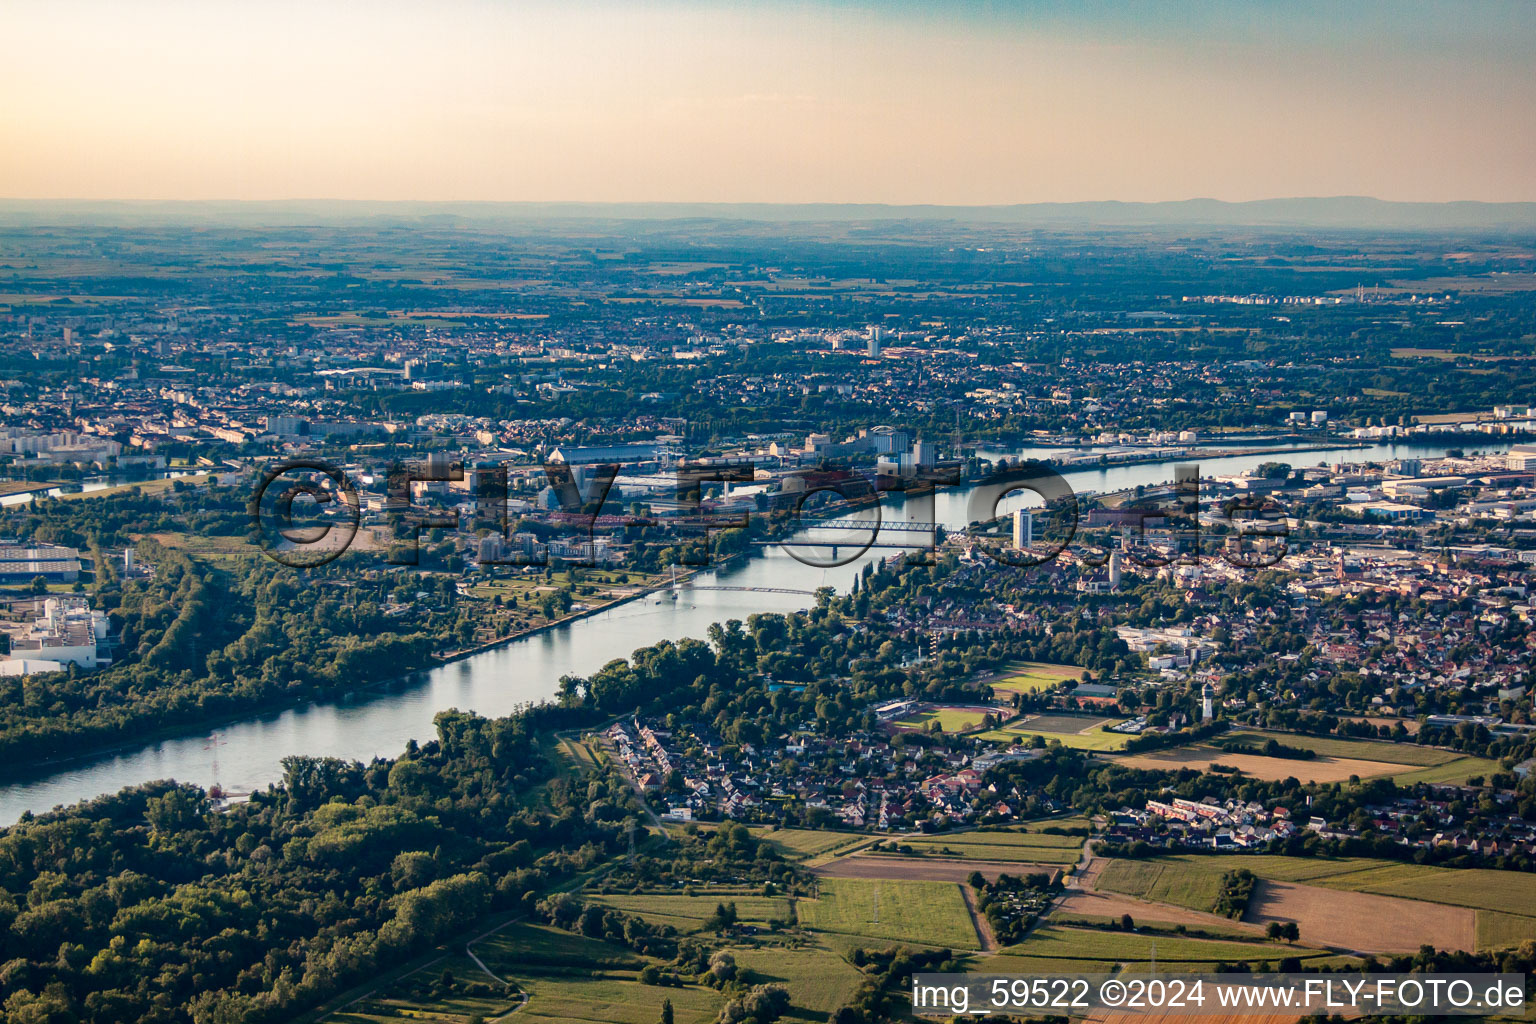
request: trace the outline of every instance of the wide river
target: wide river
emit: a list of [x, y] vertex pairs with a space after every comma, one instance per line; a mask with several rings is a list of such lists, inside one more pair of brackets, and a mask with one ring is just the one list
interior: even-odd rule
[[[230, 792], [248, 792], [279, 780], [283, 757], [298, 754], [364, 760], [398, 755], [409, 739], [431, 739], [435, 712], [454, 707], [495, 717], [553, 696], [561, 675], [587, 675], [607, 662], [662, 639], [703, 638], [710, 623], [766, 611], [792, 611], [811, 603], [804, 594], [738, 590], [708, 590], [684, 585], [675, 596], [655, 595], [369, 691], [335, 701], [313, 703], [64, 765], [39, 776], [0, 787], [0, 826], [14, 822], [25, 811], [39, 812], [156, 779], [172, 778], [205, 786], [217, 781]], [[728, 571], [704, 573], [695, 578], [696, 587], [774, 588], [808, 592], [826, 584], [844, 592], [865, 561], [893, 553], [878, 547], [850, 565], [827, 569], [805, 565], [777, 547]], [[1402, 444], [1343, 451], [1284, 454], [1268, 452], [1198, 461], [1203, 477], [1226, 475], [1277, 459], [1297, 465], [1444, 455], [1445, 447]], [[1078, 493], [1111, 491], [1171, 480], [1171, 464], [1143, 464], [1069, 473], [1067, 479]], [[935, 520], [961, 528], [968, 522], [966, 491], [941, 492], [934, 500]], [[926, 520], [927, 513], [909, 506], [888, 508], [884, 518]], [[1490, 451], [1505, 446], [1469, 438], [1466, 448]], [[1043, 450], [1024, 450], [1025, 457], [1045, 454]], [[1001, 505], [1003, 512], [1026, 502]]]

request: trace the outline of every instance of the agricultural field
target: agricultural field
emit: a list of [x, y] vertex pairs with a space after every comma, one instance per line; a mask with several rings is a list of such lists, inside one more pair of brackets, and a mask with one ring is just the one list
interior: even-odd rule
[[1262, 744], [1272, 739], [1284, 745], [1312, 750], [1325, 757], [1382, 762], [1407, 766], [1429, 767], [1447, 764], [1464, 757], [1456, 752], [1408, 743], [1397, 743], [1379, 740], [1348, 739], [1256, 730], [1234, 730], [1224, 735], [1251, 743]]
[[510, 1019], [548, 1024], [653, 1024], [660, 1019], [662, 1002], [672, 1002], [677, 1024], [712, 1024], [725, 1000], [717, 990], [701, 986], [663, 987], [641, 984], [633, 974], [604, 972], [595, 976], [587, 973], [525, 975], [514, 972], [512, 977], [529, 992], [528, 1004]]
[[891, 941], [965, 949], [978, 949], [979, 939], [958, 884], [945, 882], [874, 880], [824, 877], [820, 881], [818, 899], [795, 902], [800, 924], [808, 929]]
[[1249, 941], [1199, 939], [1177, 936], [1067, 927], [1053, 924], [1036, 928], [1022, 943], [1005, 949], [1004, 954], [1042, 958], [1093, 961], [1100, 963], [1147, 962], [1155, 951], [1160, 966], [1164, 961], [1198, 963], [1272, 960], [1292, 955], [1303, 960], [1331, 955], [1327, 951], [1296, 945], [1263, 940]]
[[1040, 662], [1018, 661], [1010, 664], [997, 673], [995, 678], [981, 680], [999, 694], [1030, 693], [1049, 688], [1067, 680], [1080, 678], [1083, 670], [1077, 666], [1061, 665]]
[[[1354, 776], [1364, 778], [1393, 774], [1403, 766], [1374, 761], [1324, 757], [1306, 760], [1233, 753], [1202, 744], [1185, 746], [1120, 757], [1115, 760], [1125, 766], [1147, 770], [1174, 771], [1185, 769], [1208, 772], [1214, 764], [1232, 767], [1253, 778], [1273, 782], [1293, 777], [1302, 782], [1343, 782]], [[1422, 770], [1440, 771], [1449, 766]]]
[[1114, 860], [1105, 865], [1095, 881], [1097, 888], [1155, 902], [1168, 903], [1205, 913], [1211, 912], [1217, 901], [1223, 869], [1198, 862], [1215, 858], [1192, 858], [1193, 863], [1175, 858], [1160, 858], [1153, 860]]
[[1052, 872], [1060, 866], [1009, 861], [993, 861], [947, 857], [912, 857], [858, 853], [813, 868], [813, 873], [822, 878], [908, 880], [963, 883], [976, 871], [989, 880], [995, 880], [1000, 874], [1021, 875], [1036, 871]]
[[862, 973], [837, 952], [827, 949], [738, 948], [731, 951], [739, 966], [752, 972], [757, 983], [776, 983], [785, 985], [792, 994], [793, 1008], [784, 1020], [797, 1019], [823, 1021], [853, 998], [863, 978]]
[[671, 925], [681, 933], [698, 932], [714, 913], [718, 904], [735, 904], [739, 921], [746, 924], [765, 926], [774, 921], [793, 922], [795, 914], [790, 900], [781, 898], [703, 892], [696, 895], [672, 894], [611, 895], [583, 894], [583, 900], [639, 916], [651, 923]]
[[1027, 822], [1017, 826], [1020, 830], [1028, 832], [1041, 832], [1047, 829], [1055, 828], [1060, 829], [1088, 829], [1092, 827], [1090, 822], [1087, 818], [1080, 815], [1072, 815], [1067, 817], [1051, 818]]
[[797, 829], [769, 829], [760, 832], [754, 828], [753, 835], [766, 843], [787, 860], [809, 860], [865, 841], [869, 838], [863, 834], [829, 831]]
[[1488, 910], [1476, 910], [1476, 945], [1479, 950], [1495, 950], [1515, 947], [1528, 940], [1536, 939], [1536, 918], [1527, 917]]
[[996, 861], [1015, 861], [1028, 863], [1061, 865], [1074, 864], [1080, 859], [1084, 838], [1074, 836], [1060, 836], [1026, 832], [978, 831], [900, 841], [899, 845], [926, 856], [957, 857]]
[[517, 1019], [544, 1022], [589, 1022], [605, 1024], [653, 1024], [659, 1017], [663, 999], [672, 1001], [678, 1023], [711, 1024], [723, 1000], [717, 991], [701, 987], [667, 988], [643, 985], [637, 980], [638, 970], [648, 962], [628, 949], [547, 926], [516, 923], [475, 944], [474, 951], [495, 974], [518, 984], [530, 994], [527, 1006], [517, 1012]]
[[[870, 841], [872, 837], [865, 834], [822, 830], [749, 826], [749, 830], [753, 837], [765, 843], [786, 860], [797, 861], [811, 860], [860, 843]], [[707, 823], [696, 826], [702, 831], [709, 831], [718, 826]], [[675, 826], [673, 831], [680, 831]]]
[[[147, 535], [167, 549], [183, 551], [202, 559], [207, 559], [224, 564], [237, 563], [245, 558], [260, 555], [262, 549], [242, 536], [199, 535], [188, 533], [158, 532]], [[356, 540], [363, 541], [372, 539], [359, 530]]]
[[1368, 892], [1536, 918], [1536, 876], [1527, 873], [1480, 869], [1456, 869], [1390, 862], [1372, 870], [1320, 879], [1318, 883], [1329, 887]]
[[1026, 717], [1004, 728], [983, 733], [978, 738], [992, 741], [1011, 742], [1020, 736], [1027, 744], [1037, 734], [1047, 742], [1055, 740], [1066, 746], [1077, 749], [1101, 751], [1119, 751], [1130, 740], [1130, 735], [1103, 731], [1102, 726], [1124, 721], [1124, 717], [1107, 717], [1083, 715], [1046, 714]]
[[373, 1024], [405, 1018], [430, 1024], [465, 1024], [477, 1017], [488, 1020], [508, 1012], [518, 1005], [520, 996], [506, 993], [503, 986], [484, 973], [467, 956], [452, 956], [435, 962], [427, 967], [399, 978], [351, 1004], [324, 1017], [325, 1024]]
[[1243, 921], [1264, 926], [1273, 921], [1297, 923], [1304, 941], [1370, 953], [1415, 953], [1423, 944], [1451, 950], [1474, 950], [1477, 945], [1476, 912], [1466, 908], [1427, 903], [1363, 892], [1323, 888], [1316, 885], [1260, 880], [1256, 885]]
[[646, 962], [639, 955], [627, 949], [598, 940], [576, 935], [554, 927], [517, 922], [476, 943], [475, 952], [492, 971], [504, 977], [509, 977], [518, 970], [534, 966], [566, 968], [576, 965], [592, 968], [638, 969]]
[[1073, 889], [1065, 892], [1059, 900], [1052, 916], [1053, 922], [1066, 924], [1075, 920], [1097, 923], [1116, 922], [1129, 913], [1138, 926], [1145, 924], [1171, 928], [1180, 925], [1239, 939], [1252, 938], [1259, 930], [1220, 916], [1181, 907], [1151, 904], [1113, 892]]
[[1415, 783], [1466, 784], [1470, 778], [1481, 777], [1485, 779], [1490, 775], [1501, 770], [1500, 762], [1473, 756], [1462, 756], [1444, 764], [1395, 774], [1392, 779], [1400, 785], [1410, 785]]
[[[660, 1019], [662, 1001], [671, 1001], [677, 1024], [713, 1024], [725, 997], [711, 988], [695, 985], [676, 987], [647, 986], [638, 980], [638, 969], [649, 961], [620, 948], [547, 927], [518, 923], [474, 945], [475, 951], [495, 973], [528, 993], [526, 1006], [464, 955], [444, 957], [325, 1018], [326, 1024], [382, 1024], [404, 1018], [434, 1024], [467, 1024], [476, 1018], [493, 1021], [514, 1010], [514, 1020], [556, 1024], [651, 1024]], [[789, 989], [793, 1002], [784, 1022], [822, 1022], [854, 996], [864, 976], [835, 948], [825, 945], [798, 949], [743, 946], [728, 949], [753, 983], [780, 983]], [[737, 898], [744, 917], [743, 896]]]
[[[1269, 881], [1299, 883], [1338, 892], [1363, 893], [1418, 902], [1415, 910], [1427, 921], [1435, 916], [1434, 904], [1475, 911], [1475, 947], [1494, 948], [1536, 938], [1536, 875], [1487, 869], [1453, 869], [1366, 858], [1333, 859], [1235, 855], [1220, 856], [1178, 855], [1144, 861], [1112, 860], [1105, 865], [1097, 881], [1098, 888], [1204, 911], [1213, 905], [1221, 873], [1243, 867]], [[1446, 945], [1445, 935], [1456, 935], [1459, 943], [1470, 942], [1463, 918], [1453, 915], [1436, 945]], [[1366, 943], [1354, 948], [1372, 948]]]

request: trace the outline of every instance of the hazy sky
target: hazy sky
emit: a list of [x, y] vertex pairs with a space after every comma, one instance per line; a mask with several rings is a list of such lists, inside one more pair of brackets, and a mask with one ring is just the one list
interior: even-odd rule
[[297, 198], [972, 203], [1362, 194], [1401, 200], [1536, 200], [1536, 3], [1457, 0], [1443, 4], [1184, 0], [1163, 4], [1069, 2], [754, 3], [438, 0], [423, 3], [224, 0], [0, 0], [0, 196], [75, 198]]

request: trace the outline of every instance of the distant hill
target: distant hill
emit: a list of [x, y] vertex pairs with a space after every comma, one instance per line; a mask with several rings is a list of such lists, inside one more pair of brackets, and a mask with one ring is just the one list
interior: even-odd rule
[[1316, 198], [1284, 198], [1232, 203], [1207, 198], [1155, 203], [1113, 202], [1053, 203], [978, 206], [850, 204], [386, 202], [348, 200], [238, 201], [142, 201], [0, 200], [0, 224], [14, 227], [43, 225], [226, 224], [237, 226], [286, 226], [304, 224], [342, 224], [379, 221], [485, 224], [545, 224], [569, 221], [731, 221], [769, 223], [856, 223], [924, 222], [1029, 227], [1245, 227], [1520, 232], [1536, 230], [1536, 203], [1411, 203], [1348, 196]]

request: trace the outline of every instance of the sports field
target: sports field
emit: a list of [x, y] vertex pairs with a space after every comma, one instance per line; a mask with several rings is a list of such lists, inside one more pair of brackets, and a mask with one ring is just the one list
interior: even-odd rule
[[1009, 708], [986, 706], [959, 706], [942, 705], [927, 707], [917, 713], [892, 722], [893, 726], [900, 729], [927, 731], [936, 720], [945, 733], [961, 733], [980, 728], [986, 715], [991, 714], [995, 720], [1005, 720], [1015, 713]]
[[980, 944], [958, 884], [932, 881], [903, 881], [821, 878], [818, 899], [795, 901], [800, 923], [808, 929], [901, 942], [966, 949], [978, 949]]
[[1102, 726], [1124, 721], [1124, 717], [1109, 717], [1086, 715], [1043, 714], [1025, 717], [1005, 728], [980, 734], [978, 738], [994, 741], [1011, 742], [1017, 737], [1022, 737], [1027, 744], [1037, 734], [1047, 742], [1055, 740], [1075, 749], [1111, 751], [1121, 750], [1131, 737], [1127, 734], [1104, 732]]
[[1019, 661], [1010, 664], [998, 673], [998, 677], [987, 684], [998, 694], [1029, 693], [1049, 688], [1069, 679], [1079, 679], [1084, 671], [1080, 667], [1039, 662]]

